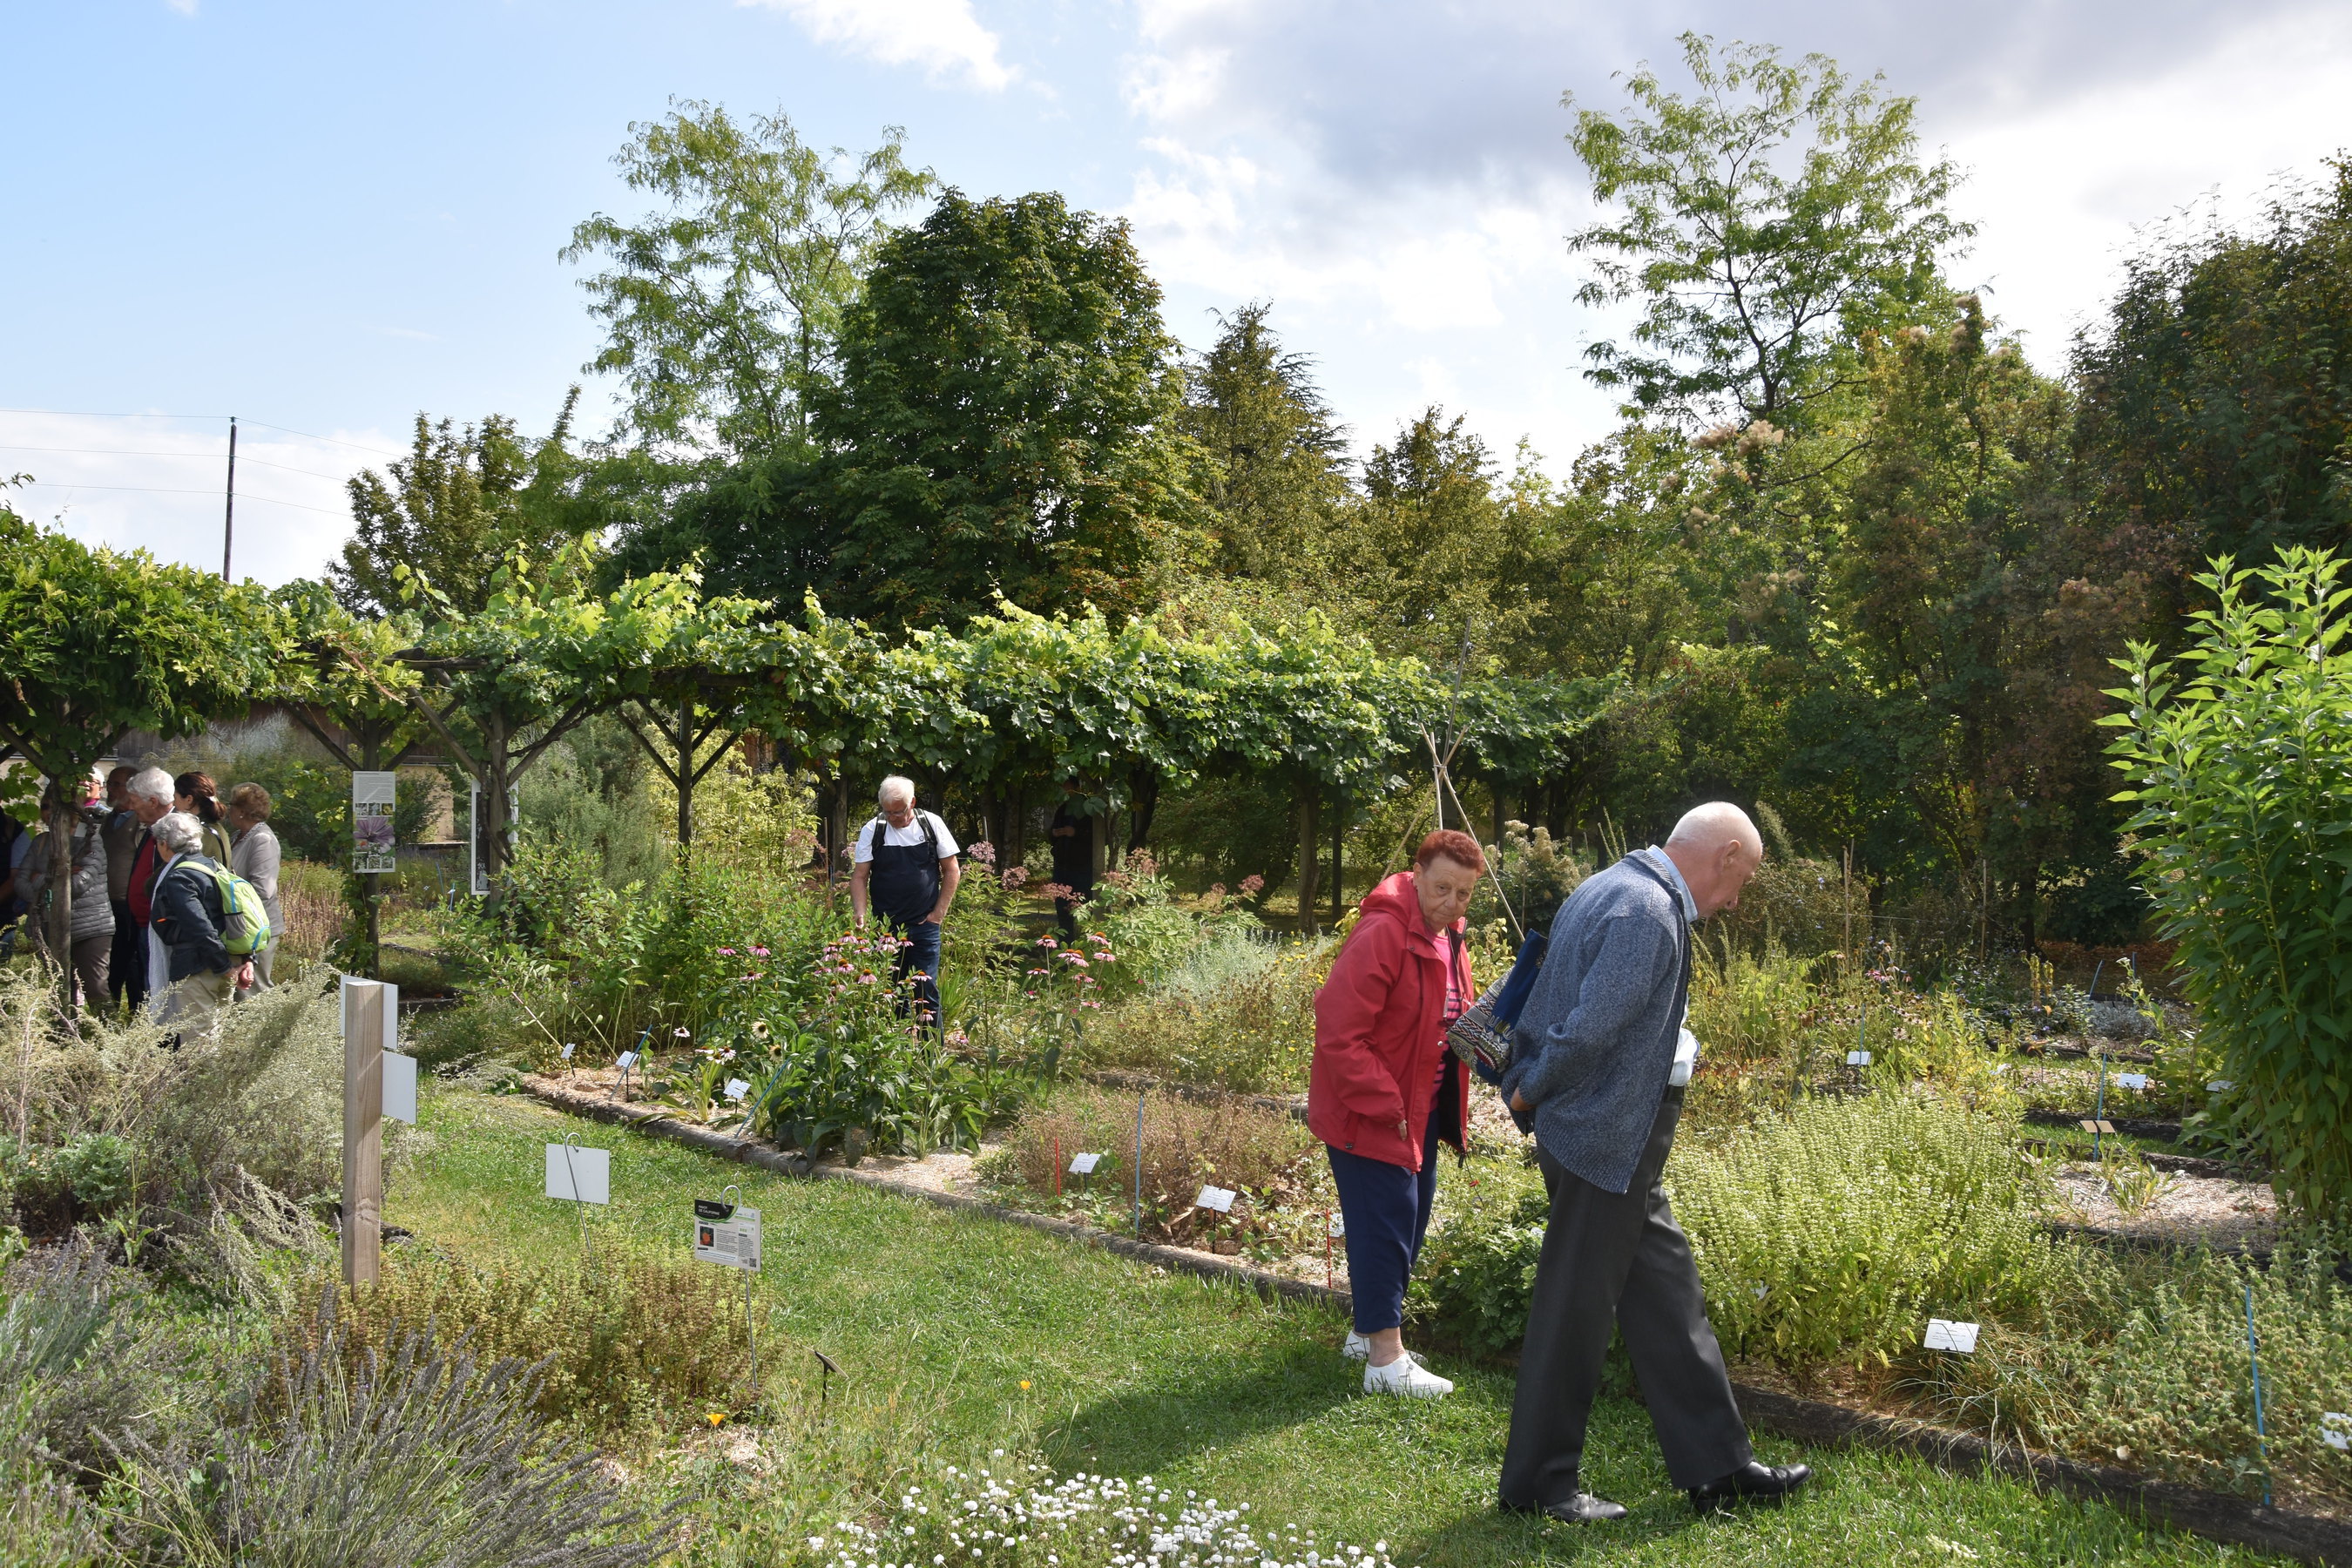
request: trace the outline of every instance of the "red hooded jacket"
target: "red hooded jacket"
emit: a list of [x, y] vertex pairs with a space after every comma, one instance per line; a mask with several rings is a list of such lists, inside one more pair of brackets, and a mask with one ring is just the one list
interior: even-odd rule
[[[1316, 1045], [1311, 1063], [1307, 1121], [1313, 1134], [1334, 1148], [1418, 1171], [1424, 1161], [1423, 1141], [1445, 1049], [1443, 1030], [1448, 961], [1459, 963], [1458, 986], [1465, 1006], [1475, 998], [1466, 956], [1454, 943], [1433, 938], [1422, 916], [1411, 874], [1391, 874], [1362, 900], [1359, 920], [1315, 999]], [[1444, 1141], [1466, 1147], [1466, 1101], [1457, 1075], [1456, 1116]]]

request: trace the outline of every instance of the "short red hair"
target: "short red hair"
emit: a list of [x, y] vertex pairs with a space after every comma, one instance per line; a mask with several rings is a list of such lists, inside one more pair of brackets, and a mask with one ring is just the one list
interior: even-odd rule
[[1415, 868], [1423, 869], [1439, 858], [1449, 858], [1481, 875], [1486, 870], [1486, 858], [1478, 843], [1466, 832], [1443, 829], [1430, 833], [1423, 840], [1415, 856]]

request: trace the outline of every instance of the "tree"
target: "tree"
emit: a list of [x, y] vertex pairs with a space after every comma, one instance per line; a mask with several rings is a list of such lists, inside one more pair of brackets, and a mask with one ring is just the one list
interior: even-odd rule
[[807, 395], [827, 370], [835, 333], [874, 246], [891, 230], [888, 215], [929, 196], [937, 184], [928, 170], [909, 170], [902, 160], [903, 130], [887, 127], [881, 146], [855, 159], [837, 147], [828, 155], [804, 142], [782, 111], [738, 123], [719, 105], [677, 101], [666, 120], [630, 125], [631, 141], [614, 158], [632, 190], [649, 191], [667, 203], [633, 226], [600, 214], [576, 226], [563, 261], [608, 257], [610, 269], [582, 280], [610, 335], [588, 370], [620, 374], [629, 392], [622, 426], [642, 440], [718, 447], [738, 456], [807, 447]]
[[1114, 612], [1151, 603], [1165, 564], [1202, 518], [1190, 482], [1191, 449], [1180, 432], [1181, 378], [1151, 282], [1124, 223], [1071, 211], [1055, 194], [975, 202], [950, 189], [921, 226], [893, 235], [878, 247], [864, 293], [844, 314], [836, 382], [815, 395], [813, 427], [826, 453], [820, 502], [826, 527], [824, 599], [833, 607], [894, 626], [955, 625], [1003, 598], [1043, 614], [1094, 603]]
[[26, 758], [50, 784], [47, 950], [61, 960], [70, 948], [70, 856], [81, 780], [129, 730], [141, 729], [168, 739], [193, 733], [208, 720], [272, 692], [292, 644], [287, 619], [257, 585], [226, 584], [214, 574], [157, 562], [144, 552], [94, 550], [61, 531], [41, 530], [0, 504], [0, 746]]
[[1340, 504], [1348, 494], [1343, 434], [1312, 378], [1312, 363], [1303, 353], [1285, 352], [1266, 321], [1271, 305], [1253, 302], [1221, 319], [1222, 333], [1188, 378], [1182, 426], [1205, 459], [1199, 491], [1215, 516], [1208, 568], [1223, 574], [1255, 578], [1288, 585], [1328, 583], [1323, 569]]
[[2278, 196], [2255, 232], [2239, 235], [2218, 226], [2172, 235], [2130, 262], [2125, 284], [2101, 329], [2076, 340], [2074, 370], [2083, 393], [2077, 441], [2105, 526], [2152, 530], [2171, 542], [2184, 562], [2222, 553], [2255, 563], [2291, 544], [2343, 549], [2352, 538], [2352, 159], [2336, 159], [2327, 185]]
[[1973, 233], [1943, 210], [1959, 174], [1948, 160], [1918, 163], [1913, 99], [1883, 97], [1878, 79], [1854, 86], [1832, 60], [1815, 54], [1790, 66], [1769, 47], [1734, 43], [1718, 52], [1708, 37], [1685, 32], [1679, 42], [1700, 93], [1687, 99], [1669, 91], [1646, 66], [1625, 81], [1636, 107], [1622, 118], [1581, 109], [1569, 140], [1591, 175], [1595, 199], [1624, 209], [1571, 237], [1570, 250], [1595, 258], [1597, 275], [1580, 289], [1579, 300], [1595, 305], [1643, 300], [1632, 348], [1603, 341], [1587, 350], [1594, 382], [1629, 391], [1632, 409], [1685, 421], [1764, 422], [1781, 430], [1802, 426], [1810, 404], [1842, 384], [1838, 349], [1872, 324], [1902, 325], [1908, 308], [1937, 291], [1937, 259]]
[[534, 444], [518, 437], [513, 419], [491, 414], [478, 427], [417, 415], [410, 456], [387, 464], [391, 483], [369, 470], [347, 481], [355, 528], [328, 576], [341, 602], [356, 612], [389, 615], [411, 597], [404, 584], [413, 578], [428, 583], [459, 613], [478, 610], [488, 601], [491, 569], [519, 555], [533, 564], [548, 562], [579, 530], [569, 491], [580, 466], [566, 447], [578, 389], [572, 390], [548, 439]]
[[1505, 562], [1507, 519], [1494, 490], [1495, 469], [1483, 441], [1465, 429], [1465, 419], [1433, 405], [1400, 429], [1392, 444], [1376, 445], [1364, 468], [1363, 493], [1349, 520], [1338, 560], [1358, 595], [1369, 605], [1383, 644], [1450, 667], [1459, 659], [1465, 638], [1485, 644], [1515, 634], [1526, 619], [1524, 604], [1507, 603], [1496, 592], [1496, 574]]

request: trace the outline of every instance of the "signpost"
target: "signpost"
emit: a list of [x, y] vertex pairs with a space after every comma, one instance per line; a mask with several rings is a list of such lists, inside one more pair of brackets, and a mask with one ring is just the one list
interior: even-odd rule
[[722, 1200], [694, 1199], [694, 1256], [697, 1259], [744, 1270], [747, 1334], [749, 1344], [751, 1402], [756, 1405], [760, 1397], [752, 1278], [761, 1268], [761, 1218], [760, 1211], [726, 1199], [729, 1194], [740, 1200], [740, 1187], [731, 1183], [722, 1190]]
[[[342, 982], [341, 1003], [344, 1045], [344, 1084], [341, 1234], [342, 1275], [347, 1285], [373, 1284], [378, 1278], [382, 1224], [382, 1120], [384, 1105], [383, 1058], [387, 1037], [396, 1032], [396, 988], [382, 983], [346, 977]], [[409, 1100], [413, 1117], [414, 1086], [411, 1079]]]

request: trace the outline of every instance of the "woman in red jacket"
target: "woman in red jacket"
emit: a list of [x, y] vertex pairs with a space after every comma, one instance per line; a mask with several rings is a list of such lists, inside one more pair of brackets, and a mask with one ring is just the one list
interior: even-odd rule
[[1430, 1220], [1440, 1142], [1465, 1147], [1466, 1099], [1460, 1064], [1446, 1047], [1447, 1029], [1476, 996], [1463, 948], [1464, 914], [1486, 862], [1477, 843], [1463, 832], [1442, 829], [1423, 841], [1412, 870], [1389, 876], [1360, 902], [1359, 921], [1315, 1001], [1317, 1026], [1308, 1100], [1308, 1129], [1326, 1143], [1339, 1192], [1355, 1320], [1343, 1353], [1366, 1360], [1365, 1392], [1437, 1397], [1453, 1391], [1453, 1384], [1427, 1371], [1402, 1346], [1401, 1327], [1406, 1284]]

